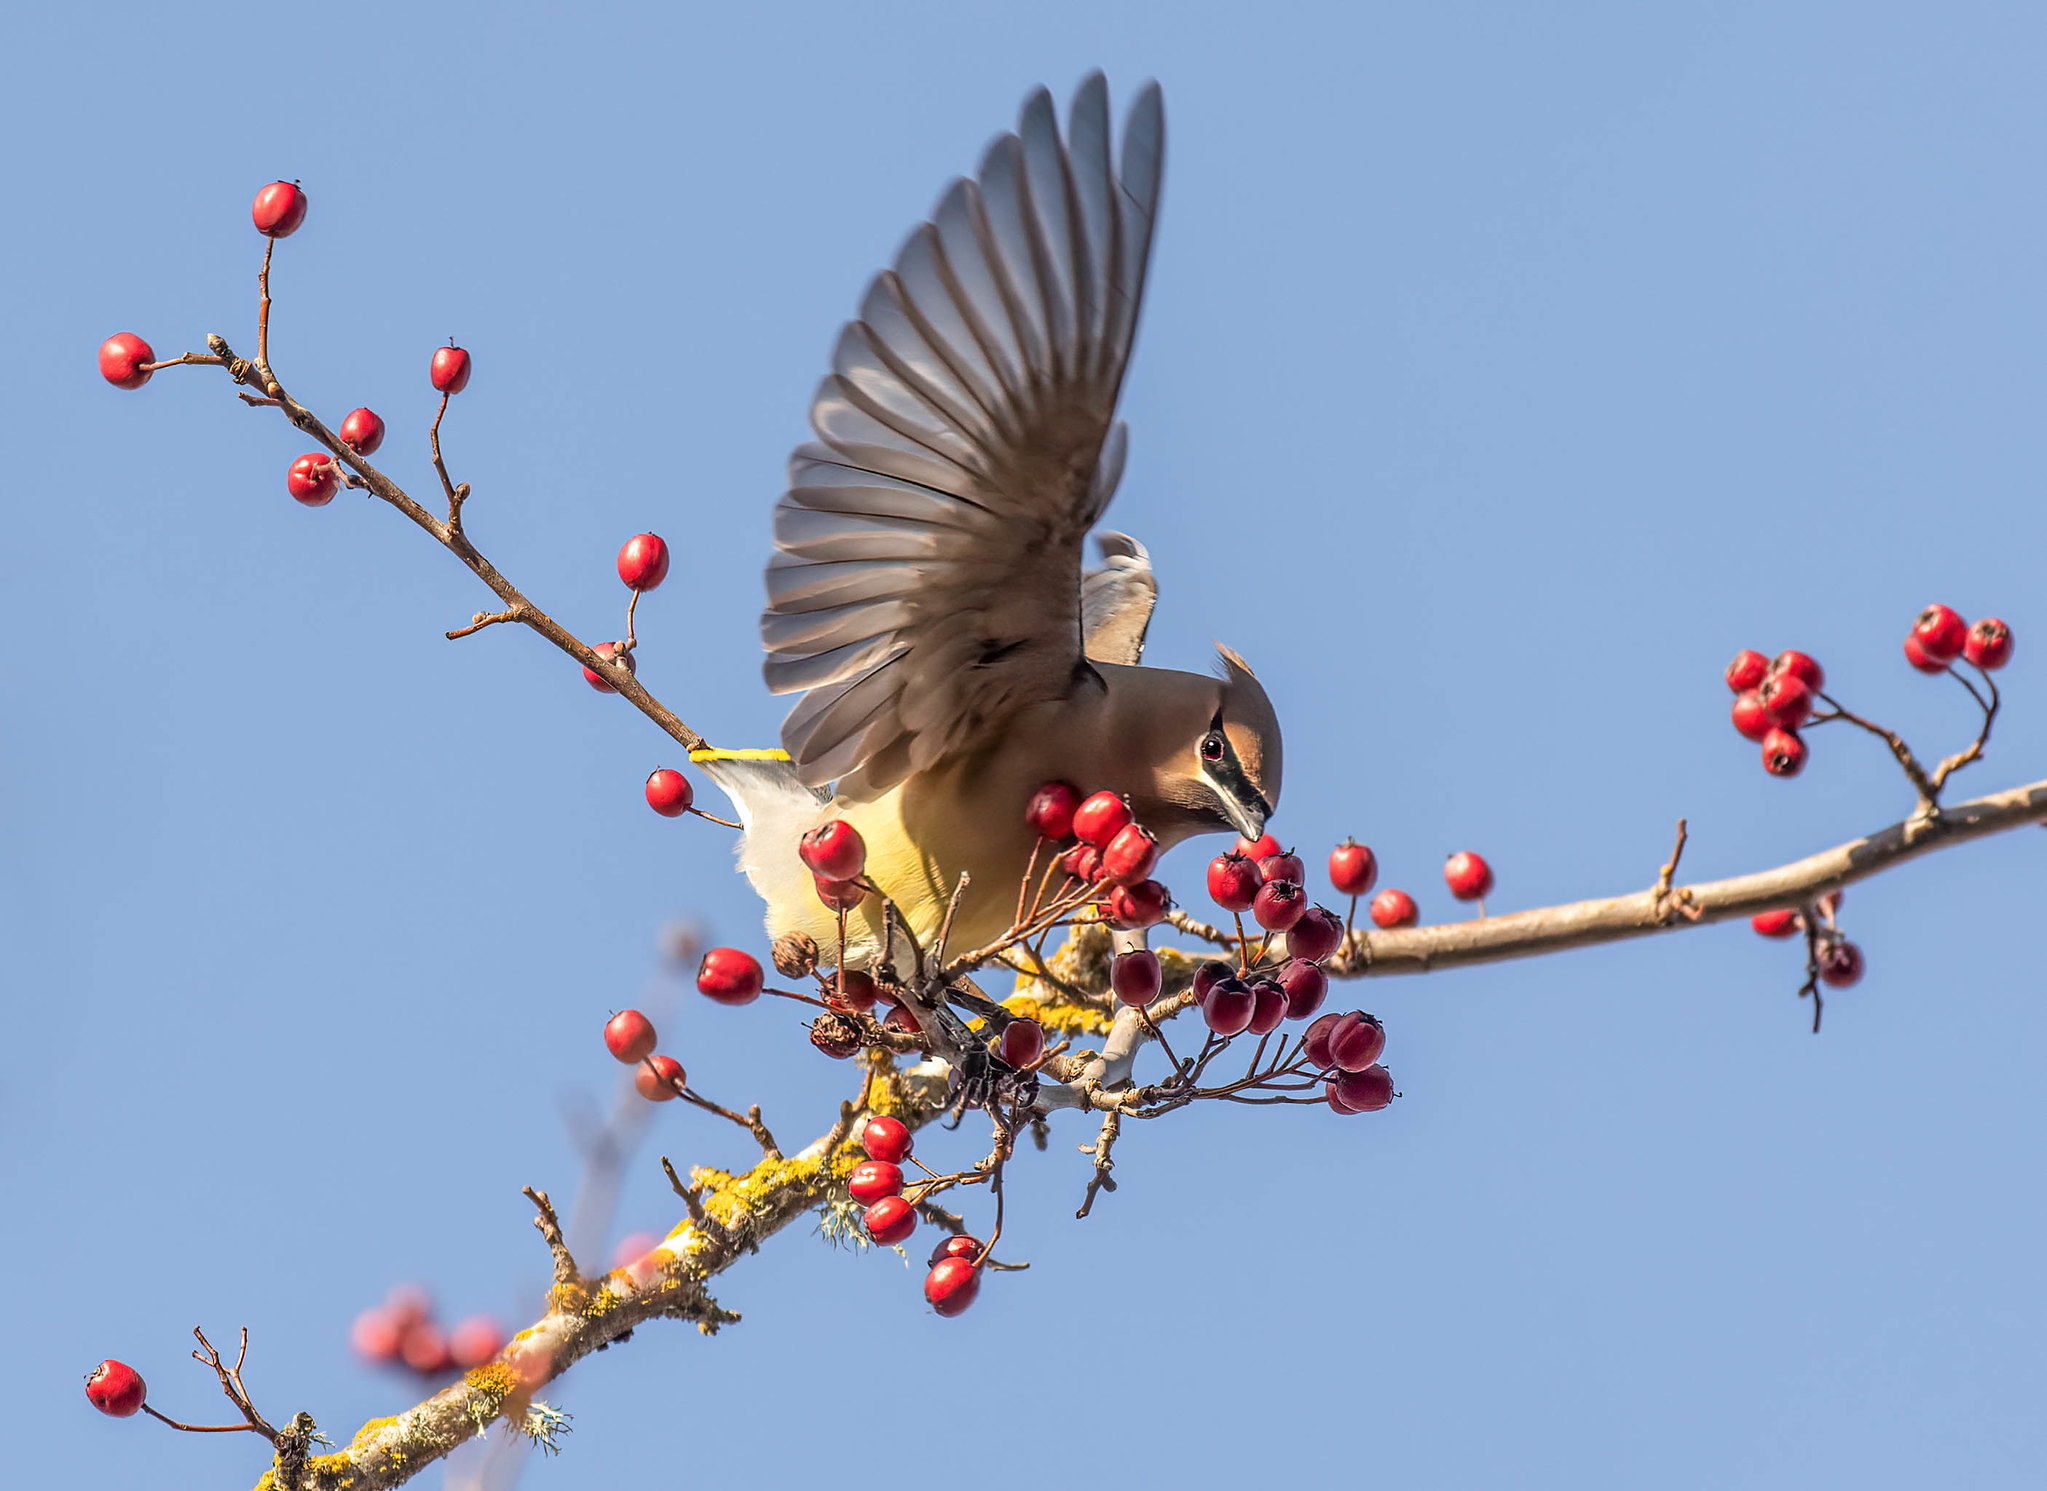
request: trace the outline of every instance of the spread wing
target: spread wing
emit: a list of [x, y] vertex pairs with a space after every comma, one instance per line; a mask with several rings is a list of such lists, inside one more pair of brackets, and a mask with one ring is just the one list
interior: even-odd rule
[[1145, 546], [1127, 534], [1105, 531], [1096, 537], [1103, 560], [1103, 567], [1085, 572], [1082, 579], [1082, 615], [1086, 656], [1093, 661], [1135, 666], [1140, 662], [1148, 626], [1157, 598], [1157, 585]]
[[1126, 440], [1113, 414], [1135, 332], [1162, 178], [1163, 114], [1156, 84], [1140, 90], [1126, 121], [1118, 165], [1112, 166], [1106, 84], [1098, 73], [1080, 85], [1062, 142], [1050, 96], [1042, 88], [1026, 102], [1018, 131], [991, 144], [975, 180], [959, 180], [866, 293], [858, 318], [845, 327], [810, 414], [818, 439], [794, 452], [789, 489], [778, 502], [762, 626], [767, 684], [776, 693], [807, 691], [785, 722], [781, 738], [807, 785], [852, 777], [877, 790], [989, 736], [1020, 705], [1065, 697], [1084, 665], [1081, 596], [1082, 540], [1109, 502], [1121, 472]]

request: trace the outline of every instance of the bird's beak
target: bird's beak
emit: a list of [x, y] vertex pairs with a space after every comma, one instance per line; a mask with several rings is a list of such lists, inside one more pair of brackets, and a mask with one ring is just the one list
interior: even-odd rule
[[1255, 841], [1262, 835], [1271, 810], [1261, 794], [1245, 785], [1241, 793], [1217, 783], [1217, 795], [1224, 815], [1230, 823], [1245, 839]]

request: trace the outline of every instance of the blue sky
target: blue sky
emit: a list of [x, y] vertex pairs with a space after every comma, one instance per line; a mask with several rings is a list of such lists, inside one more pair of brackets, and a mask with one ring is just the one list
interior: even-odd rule
[[[574, 1188], [563, 1103], [609, 1091], [599, 1024], [656, 977], [661, 927], [682, 915], [756, 945], [756, 911], [716, 828], [647, 813], [638, 784], [676, 749], [528, 636], [440, 640], [488, 597], [395, 514], [353, 498], [306, 512], [282, 491], [301, 438], [197, 372], [122, 395], [98, 382], [92, 349], [119, 328], [172, 350], [254, 335], [252, 191], [278, 175], [305, 181], [312, 216], [280, 253], [275, 360], [292, 389], [331, 418], [367, 402], [391, 421], [386, 467], [423, 490], [428, 349], [455, 333], [477, 365], [445, 432], [477, 540], [532, 596], [590, 639], [616, 632], [615, 547], [648, 526], [675, 544], [672, 578], [641, 609], [642, 679], [719, 743], [772, 742], [755, 629], [771, 502], [836, 331], [866, 279], [1037, 83], [1163, 81], [1170, 124], [1165, 212], [1128, 401], [1132, 459], [1113, 517], [1151, 545], [1165, 590], [1148, 660], [1196, 668], [1219, 636], [1261, 669], [1289, 731], [1281, 835], [1314, 854], [1355, 832], [1437, 917], [1446, 852], [1485, 851], [1506, 909], [1646, 886], [1686, 814], [1699, 877], [1775, 864], [1900, 816], [1906, 788], [1875, 744], [1822, 732], [1801, 780], [1773, 782], [1727, 725], [1719, 669], [1738, 646], [1812, 650], [1849, 701], [1942, 751], [1969, 726], [1957, 690], [1904, 668], [1897, 639], [1930, 598], [2014, 623], [2009, 709], [1972, 789], [2042, 776], [2047, 724], [2037, 680], [2047, 319], [2041, 14], [2026, 6], [1102, 6], [292, 7], [262, 15], [117, 6], [19, 16], [5, 66], [7, 520], [0, 732], [0, 1190], [15, 1301], [1, 1374], [22, 1484], [220, 1486], [254, 1481], [255, 1449], [92, 1415], [77, 1381], [104, 1354], [136, 1362], [168, 1412], [217, 1413], [185, 1333], [253, 1328], [251, 1385], [274, 1416], [305, 1407], [339, 1438], [414, 1394], [347, 1356], [347, 1322], [400, 1279], [426, 1283], [449, 1314], [528, 1311], [546, 1264], [519, 1187]], [[1347, 991], [1386, 1020], [1403, 1100], [1373, 1119], [1267, 1110], [1187, 1113], [1125, 1137], [1117, 1193], [1074, 1222], [1086, 1171], [1070, 1121], [1011, 1180], [1013, 1251], [1034, 1263], [947, 1323], [892, 1257], [837, 1254], [793, 1228], [718, 1287], [745, 1321], [714, 1340], [654, 1327], [562, 1384], [575, 1432], [524, 1484], [897, 1484], [914, 1458], [991, 1488], [1035, 1484], [1057, 1463], [1131, 1464], [1191, 1482], [1339, 1473], [1420, 1486], [1986, 1486], [2036, 1482], [2046, 1455], [2038, 916], [2047, 839], [2024, 830], [1855, 888], [1845, 918], [1871, 969], [1810, 1037], [1793, 952], [1736, 928]], [[796, 1135], [822, 1130], [846, 1083], [779, 1010], [723, 1011], [689, 995], [664, 1034], [700, 1086]], [[737, 1163], [744, 1135], [664, 1109], [651, 1144], [682, 1162]], [[618, 1230], [665, 1226], [673, 1209], [650, 1150], [630, 1174]], [[1005, 1411], [1026, 1426], [998, 1453], [980, 1427]]]

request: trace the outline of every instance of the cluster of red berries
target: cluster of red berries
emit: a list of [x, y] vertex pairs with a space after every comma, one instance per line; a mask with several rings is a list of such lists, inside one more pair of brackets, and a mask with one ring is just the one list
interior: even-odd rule
[[1059, 867], [1072, 881], [1108, 887], [1106, 909], [1111, 925], [1124, 930], [1144, 929], [1164, 919], [1173, 901], [1165, 885], [1150, 877], [1160, 855], [1159, 840], [1136, 820], [1127, 798], [1106, 789], [1086, 796], [1068, 782], [1056, 781], [1041, 785], [1026, 805], [1025, 822], [1042, 841], [1058, 844], [1074, 841], [1060, 856]]
[[[1864, 956], [1858, 946], [1835, 932], [1832, 927], [1833, 919], [1844, 897], [1844, 892], [1838, 889], [1820, 898], [1814, 905], [1821, 933], [1818, 950], [1819, 978], [1831, 988], [1847, 988], [1859, 982], [1865, 970]], [[1752, 929], [1759, 935], [1770, 938], [1786, 938], [1803, 933], [1807, 927], [1806, 915], [1800, 910], [1787, 908], [1758, 913], [1751, 918]]]
[[[604, 1042], [611, 1054], [622, 1063], [636, 1067], [635, 1086], [640, 1095], [650, 1101], [665, 1101], [676, 1097], [687, 1084], [687, 1072], [675, 1058], [654, 1052], [659, 1038], [652, 1022], [638, 1010], [627, 1009], [612, 1016], [604, 1028]], [[756, 977], [754, 995], [760, 988], [758, 964], [753, 964]], [[750, 963], [751, 959], [741, 953], [736, 955]], [[715, 949], [714, 953], [734, 951], [727, 949]]]
[[401, 1366], [422, 1376], [437, 1376], [453, 1370], [468, 1370], [488, 1362], [502, 1350], [508, 1339], [502, 1327], [488, 1316], [474, 1316], [445, 1331], [434, 1322], [431, 1301], [424, 1291], [412, 1286], [402, 1286], [391, 1293], [385, 1302], [359, 1314], [351, 1329], [351, 1345], [361, 1358], [376, 1363]]
[[[874, 1243], [899, 1246], [915, 1232], [919, 1219], [915, 1206], [902, 1195], [906, 1180], [900, 1164], [911, 1156], [914, 1140], [907, 1126], [892, 1116], [878, 1115], [867, 1118], [858, 1139], [869, 1158], [855, 1166], [848, 1177], [848, 1191], [864, 1208], [862, 1226]], [[932, 1253], [924, 1286], [925, 1297], [939, 1315], [950, 1318], [964, 1312], [979, 1294], [982, 1244], [965, 1234], [946, 1237]]]
[[806, 832], [799, 842], [799, 857], [813, 875], [815, 891], [823, 905], [836, 912], [850, 911], [864, 899], [869, 889], [862, 879], [866, 861], [866, 847], [863, 838], [852, 824], [842, 819], [833, 819]]
[[2002, 668], [2011, 658], [2014, 643], [2010, 628], [1998, 618], [1984, 618], [1970, 626], [1958, 612], [1942, 604], [1934, 604], [1922, 611], [1904, 640], [1903, 651], [1910, 665], [1925, 673], [1944, 673], [1958, 657], [1986, 672]]
[[1774, 776], [1793, 777], [1802, 770], [1807, 758], [1807, 747], [1798, 733], [1809, 717], [1824, 685], [1824, 673], [1819, 663], [1802, 651], [1786, 650], [1772, 660], [1753, 650], [1739, 652], [1725, 670], [1725, 682], [1736, 695], [1731, 715], [1735, 729], [1745, 737], [1761, 744], [1764, 769]]

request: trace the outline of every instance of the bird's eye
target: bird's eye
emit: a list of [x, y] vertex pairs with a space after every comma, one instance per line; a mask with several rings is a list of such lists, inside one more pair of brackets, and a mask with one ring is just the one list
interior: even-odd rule
[[1201, 743], [1201, 753], [1205, 761], [1218, 762], [1223, 759], [1225, 752], [1225, 741], [1221, 732], [1211, 731]]

